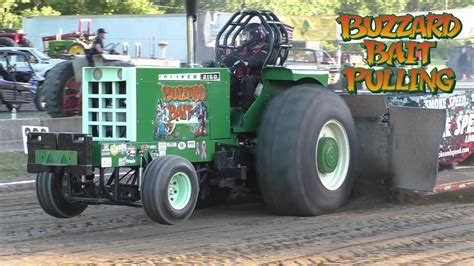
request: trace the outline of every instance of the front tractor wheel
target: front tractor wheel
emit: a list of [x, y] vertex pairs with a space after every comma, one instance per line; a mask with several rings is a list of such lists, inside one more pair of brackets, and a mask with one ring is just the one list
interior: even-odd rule
[[356, 166], [356, 137], [355, 128], [351, 113], [342, 98], [326, 88], [318, 85], [311, 85], [307, 84], [293, 87], [286, 90], [275, 97], [269, 104], [263, 116], [258, 138], [257, 157], [258, 184], [266, 204], [275, 214], [309, 216], [316, 215], [339, 208], [347, 201], [350, 194], [355, 176]]
[[169, 225], [179, 223], [188, 219], [194, 210], [198, 199], [199, 185], [197, 174], [192, 164], [187, 160], [178, 156], [164, 156], [153, 160], [147, 167], [144, 173], [141, 188], [142, 203], [146, 213], [150, 218], [156, 222]]
[[36, 192], [39, 203], [43, 210], [48, 214], [55, 217], [60, 218], [70, 218], [78, 215], [84, 211], [87, 207], [87, 204], [77, 203], [73, 203], [66, 200], [63, 195], [62, 182], [65, 174], [48, 173], [44, 172], [37, 175], [36, 184]]

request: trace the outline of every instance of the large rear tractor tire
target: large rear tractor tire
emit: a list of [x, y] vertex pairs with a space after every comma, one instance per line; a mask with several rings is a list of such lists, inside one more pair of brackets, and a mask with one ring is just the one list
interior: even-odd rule
[[[75, 82], [75, 77], [74, 73], [73, 64], [71, 61], [65, 61], [60, 63], [50, 70], [47, 75], [45, 79], [43, 87], [45, 99], [44, 99], [46, 104], [48, 113], [53, 117], [60, 117], [70, 115], [64, 111], [64, 96], [66, 93], [67, 88], [67, 84], [71, 82]], [[80, 90], [76, 92], [75, 91], [71, 94], [77, 94], [77, 97], [81, 97], [81, 93]]]
[[60, 175], [52, 173], [43, 172], [37, 175], [36, 184], [36, 191], [38, 200], [43, 210], [48, 214], [54, 217], [61, 218], [70, 218], [78, 215], [84, 211], [87, 207], [87, 204], [69, 202], [65, 200], [61, 187], [62, 187], [62, 182], [64, 175]]
[[153, 160], [147, 167], [144, 173], [141, 189], [141, 195], [143, 207], [148, 216], [154, 221], [163, 224], [170, 225], [183, 222], [189, 218], [193, 212], [197, 202], [199, 191], [199, 183], [196, 171], [191, 163], [187, 160], [178, 156], [163, 156]]
[[19, 45], [13, 40], [9, 38], [5, 37], [0, 37], [0, 47], [15, 47]]
[[262, 118], [262, 122], [258, 134], [257, 159], [258, 185], [267, 206], [276, 214], [283, 215], [314, 216], [337, 209], [347, 202], [352, 188], [356, 170], [356, 133], [352, 116], [343, 99], [330, 90], [319, 85], [311, 84], [303, 84], [287, 89], [275, 97], [269, 104]]

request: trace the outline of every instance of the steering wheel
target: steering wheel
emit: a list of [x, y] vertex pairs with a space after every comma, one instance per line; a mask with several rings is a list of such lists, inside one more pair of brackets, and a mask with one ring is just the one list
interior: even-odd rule
[[118, 54], [115, 50], [116, 47], [120, 45], [120, 43], [111, 43], [107, 44], [104, 48], [104, 50], [108, 52], [110, 54]]
[[226, 67], [230, 69], [231, 73], [235, 75], [238, 79], [240, 79], [248, 74], [249, 69], [248, 71], [247, 63], [242, 59], [237, 56], [229, 54], [230, 55], [225, 55], [220, 58], [218, 62], [221, 67]]

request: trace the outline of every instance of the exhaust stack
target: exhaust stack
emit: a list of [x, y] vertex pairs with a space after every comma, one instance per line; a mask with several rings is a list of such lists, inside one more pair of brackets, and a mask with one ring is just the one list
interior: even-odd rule
[[186, 0], [186, 19], [187, 41], [187, 64], [191, 67], [197, 66], [196, 62], [195, 55], [195, 38], [196, 26], [197, 14], [196, 16], [197, 10], [197, 4], [198, 6], [197, 0]]
[[167, 48], [168, 44], [167, 42], [159, 42], [158, 45], [160, 49], [160, 59], [166, 59], [167, 56], [166, 53]]

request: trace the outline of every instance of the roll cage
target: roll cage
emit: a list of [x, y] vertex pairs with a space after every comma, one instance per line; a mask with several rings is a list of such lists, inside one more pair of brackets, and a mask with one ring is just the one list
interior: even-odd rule
[[269, 11], [265, 11], [243, 10], [232, 15], [216, 36], [216, 61], [220, 62], [220, 59], [230, 52], [236, 51], [238, 44], [237, 38], [244, 28], [244, 27], [250, 23], [257, 22], [254, 20], [258, 19], [265, 29], [267, 33], [266, 42], [269, 46], [269, 52], [263, 65], [282, 66], [287, 58], [289, 50], [291, 47], [291, 39], [286, 25], [281, 22], [275, 14]]

